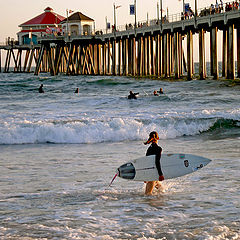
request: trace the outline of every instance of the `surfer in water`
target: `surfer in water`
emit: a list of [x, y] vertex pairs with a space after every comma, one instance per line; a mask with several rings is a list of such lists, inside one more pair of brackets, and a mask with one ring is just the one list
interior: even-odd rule
[[40, 94], [41, 93], [44, 93], [43, 86], [43, 84], [41, 84], [38, 90]]
[[128, 99], [137, 99], [136, 95], [140, 94], [138, 93], [134, 93], [131, 91], [130, 90], [128, 97]]
[[[151, 143], [151, 144], [147, 150], [146, 155], [147, 156], [152, 155], [156, 155], [155, 161], [159, 176], [159, 181], [163, 181], [164, 179], [160, 164], [160, 160], [161, 156], [162, 148], [157, 144], [159, 139], [158, 133], [155, 131], [154, 131], [149, 134], [149, 138], [144, 144], [146, 145]], [[159, 187], [158, 185], [158, 181], [147, 181], [146, 184], [145, 194], [147, 195], [151, 195], [154, 188], [155, 187]]]
[[159, 91], [158, 92], [158, 93], [163, 94], [164, 94], [163, 89], [161, 87]]

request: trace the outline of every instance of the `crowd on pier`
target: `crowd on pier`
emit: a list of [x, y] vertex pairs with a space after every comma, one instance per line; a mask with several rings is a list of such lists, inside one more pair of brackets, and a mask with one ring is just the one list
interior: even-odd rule
[[234, 10], [239, 10], [239, 3], [238, 1], [226, 3], [224, 9], [224, 5], [222, 1], [222, 0], [219, 2], [221, 3], [216, 2], [216, 4], [211, 4], [210, 8], [205, 8], [202, 10], [201, 11], [199, 16], [202, 17], [202, 16], [206, 16], [218, 13], [227, 12]]

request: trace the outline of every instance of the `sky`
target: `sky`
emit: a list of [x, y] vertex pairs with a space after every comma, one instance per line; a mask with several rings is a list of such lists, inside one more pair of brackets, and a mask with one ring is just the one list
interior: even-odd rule
[[[113, 24], [113, 3], [121, 7], [116, 10], [117, 25], [123, 25], [134, 22], [134, 16], [129, 14], [129, 5], [134, 3], [134, 0], [101, 0], [103, 1], [95, 0], [90, 0], [86, 1], [80, 0], [40, 0], [0, 0], [0, 42], [5, 42], [5, 38], [9, 37], [17, 39], [16, 33], [20, 30], [19, 25], [44, 12], [45, 7], [49, 7], [53, 8], [53, 11], [61, 15], [66, 17], [66, 9], [70, 9], [74, 11], [79, 11], [95, 20], [96, 30], [105, 28], [106, 17], [111, 24]], [[137, 21], [142, 21], [146, 20], [148, 15], [149, 20], [152, 19], [157, 18], [157, 3], [161, 0], [136, 0], [137, 10]], [[163, 0], [163, 8], [165, 12], [162, 13], [165, 14], [168, 6], [169, 15], [179, 13], [182, 11], [183, 6], [183, 2], [178, 0]], [[211, 3], [215, 3], [215, 1], [203, 0], [198, 0], [198, 8], [202, 8], [206, 6], [210, 6]], [[185, 2], [190, 4], [194, 10], [195, 0], [185, 0]]]
[[[106, 25], [106, 16], [109, 23], [113, 24], [114, 13], [113, 15], [113, 5], [122, 6], [116, 9], [116, 18], [117, 26], [124, 26], [128, 23], [134, 23], [135, 19], [134, 15], [130, 15], [129, 5], [134, 4], [134, 0], [90, 0], [86, 1], [80, 0], [23, 0], [0, 0], [0, 44], [5, 42], [7, 37], [13, 38], [17, 40], [17, 32], [20, 31], [19, 25], [43, 13], [45, 8], [50, 7], [57, 13], [65, 17], [66, 17], [66, 10], [72, 10], [76, 12], [78, 11], [95, 20], [95, 30], [105, 29]], [[137, 17], [137, 21], [147, 21], [147, 15], [149, 20], [153, 19], [157, 19], [157, 4], [161, 0], [136, 0]], [[167, 13], [167, 7], [169, 15], [177, 14], [181, 12], [183, 8], [183, 0], [167, 0], [162, 0], [163, 8], [163, 15]], [[197, 8], [199, 9], [204, 8], [216, 3], [216, 0], [197, 0]], [[198, 36], [196, 33], [193, 38], [194, 50], [194, 61], [198, 63]], [[222, 56], [222, 34], [220, 30], [218, 33], [219, 38], [218, 43], [218, 59], [221, 60]], [[206, 35], [206, 61], [210, 61], [209, 32]], [[184, 0], [187, 3], [191, 6], [194, 12], [195, 6], [195, 0]], [[5, 52], [2, 52], [2, 58], [5, 59]], [[186, 49], [186, 40], [184, 45]], [[223, 2], [228, 2], [229, 1], [223, 0]], [[236, 53], [236, 46], [235, 51]]]

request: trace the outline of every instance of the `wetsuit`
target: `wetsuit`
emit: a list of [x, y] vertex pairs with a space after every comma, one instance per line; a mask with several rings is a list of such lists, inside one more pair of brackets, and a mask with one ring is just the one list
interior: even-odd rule
[[43, 86], [40, 86], [38, 90], [39, 90], [39, 93], [44, 93]]
[[140, 94], [138, 93], [131, 93], [128, 95], [128, 99], [137, 99], [136, 95]]
[[156, 167], [158, 171], [159, 176], [162, 176], [163, 175], [160, 164], [160, 161], [162, 149], [161, 147], [156, 144], [158, 143], [152, 143], [147, 150], [146, 156], [155, 155], [156, 155], [155, 161]]

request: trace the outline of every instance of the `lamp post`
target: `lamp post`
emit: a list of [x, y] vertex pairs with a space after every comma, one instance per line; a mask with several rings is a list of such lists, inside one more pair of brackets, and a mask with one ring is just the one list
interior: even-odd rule
[[116, 7], [114, 2], [114, 33], [116, 30]]
[[183, 21], [185, 18], [185, 1], [183, 0]]
[[197, 12], [197, 0], [195, 0], [195, 18], [196, 18], [198, 13]]
[[122, 6], [120, 5], [116, 6], [114, 2], [114, 33], [116, 30], [116, 9], [120, 8]]
[[161, 28], [162, 26], [162, 19], [163, 21], [162, 14], [163, 11], [162, 6], [162, 0], [160, 0], [160, 4], [161, 18]]
[[107, 33], [108, 27], [107, 20], [107, 16], [105, 17], [106, 25], [106, 35]]
[[134, 4], [135, 12], [135, 30], [137, 26], [136, 15], [136, 0], [134, 0]]
[[68, 9], [66, 9], [67, 17], [67, 33], [68, 37], [70, 34], [69, 33], [69, 29], [68, 16]]

